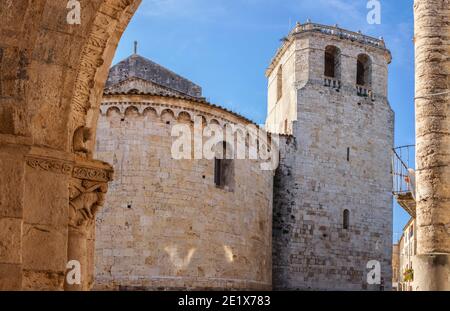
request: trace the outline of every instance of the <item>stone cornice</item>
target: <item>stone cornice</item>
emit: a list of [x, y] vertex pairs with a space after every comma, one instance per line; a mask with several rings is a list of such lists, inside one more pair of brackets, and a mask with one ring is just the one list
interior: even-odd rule
[[386, 47], [384, 40], [382, 38], [378, 39], [370, 36], [365, 35], [359, 32], [355, 32], [343, 29], [336, 26], [330, 26], [314, 23], [301, 24], [297, 23], [296, 27], [291, 31], [280, 48], [277, 51], [275, 55], [272, 59], [266, 73], [267, 78], [271, 74], [281, 57], [296, 39], [303, 35], [311, 34], [315, 34], [329, 36], [333, 36], [338, 39], [349, 41], [353, 43], [356, 42], [373, 48], [382, 50], [386, 55], [388, 63], [390, 63], [392, 59], [391, 53]]

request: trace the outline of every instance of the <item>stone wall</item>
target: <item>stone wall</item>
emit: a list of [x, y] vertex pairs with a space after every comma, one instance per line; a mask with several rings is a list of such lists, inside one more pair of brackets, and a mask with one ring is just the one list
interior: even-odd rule
[[[276, 133], [287, 134], [292, 133], [292, 122], [296, 120], [297, 116], [297, 111], [295, 105], [291, 105], [296, 96], [295, 88], [291, 87], [296, 83], [295, 63], [296, 59], [296, 50], [295, 45], [291, 45], [283, 56], [280, 62], [283, 66], [279, 66], [268, 76], [268, 109], [266, 123], [266, 129], [272, 133]], [[282, 89], [282, 96], [278, 99], [277, 93], [278, 91], [278, 75], [280, 70], [282, 73]]]
[[[393, 145], [393, 113], [387, 100], [387, 66], [391, 56], [387, 50], [325, 34], [308, 32], [298, 34], [293, 43], [297, 46], [296, 83], [290, 86], [296, 88], [297, 97], [291, 103], [297, 109], [297, 119], [293, 124], [293, 136], [286, 137], [286, 144], [281, 144], [280, 166], [275, 177], [274, 194], [273, 261], [274, 289], [341, 290], [377, 289], [381, 286], [368, 286], [366, 276], [369, 270], [365, 267], [370, 260], [380, 261], [385, 289], [389, 289], [391, 284], [392, 220], [392, 182], [390, 172], [391, 149]], [[341, 50], [341, 81], [337, 88], [324, 83], [324, 52], [327, 45], [335, 45]], [[368, 54], [372, 60], [373, 84], [366, 89], [373, 91], [365, 96], [358, 96], [356, 85], [356, 59], [360, 53]], [[350, 213], [348, 230], [343, 228], [344, 209]]]
[[191, 116], [202, 115], [207, 124], [216, 123], [222, 125], [229, 122], [246, 125], [246, 121], [217, 107], [204, 103], [167, 97], [138, 95], [128, 96], [105, 96], [98, 128], [96, 156], [113, 164], [116, 173], [115, 180], [110, 187], [105, 206], [97, 218], [96, 247], [96, 289], [184, 289], [271, 289], [271, 259], [272, 199], [273, 171], [261, 171], [258, 161], [235, 160], [235, 180], [234, 193], [216, 187], [214, 181], [214, 160], [174, 160], [171, 156], [172, 137], [171, 130], [174, 125], [182, 123], [191, 124]]

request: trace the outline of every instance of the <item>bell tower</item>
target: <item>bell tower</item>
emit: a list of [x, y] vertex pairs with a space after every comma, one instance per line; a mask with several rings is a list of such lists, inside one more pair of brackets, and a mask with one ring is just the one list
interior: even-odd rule
[[[274, 255], [273, 263], [274, 289], [331, 289], [352, 290], [389, 288], [391, 277], [392, 210], [392, 182], [390, 172], [391, 150], [393, 146], [394, 115], [387, 98], [388, 65], [391, 61], [391, 55], [383, 40], [370, 37], [358, 32], [308, 22], [304, 24], [298, 24], [284, 40], [266, 72], [268, 80], [268, 115], [265, 127], [271, 132], [282, 134], [280, 150], [280, 166], [276, 174], [274, 190], [274, 224], [273, 233]], [[368, 263], [378, 263], [381, 271], [375, 283], [367, 279]]]

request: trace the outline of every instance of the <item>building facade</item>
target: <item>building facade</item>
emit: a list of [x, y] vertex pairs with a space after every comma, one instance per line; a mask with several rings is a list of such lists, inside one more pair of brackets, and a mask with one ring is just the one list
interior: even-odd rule
[[417, 253], [417, 231], [415, 218], [411, 217], [409, 221], [405, 226], [401, 237], [398, 243], [398, 247], [394, 250], [398, 252], [393, 254], [393, 258], [395, 257], [399, 258], [398, 265], [397, 275], [393, 275], [393, 278], [397, 280], [397, 291], [413, 291], [417, 290], [417, 286], [414, 281], [414, 271], [418, 263], [416, 259]]
[[[308, 290], [375, 290], [391, 288], [392, 197], [391, 192], [390, 153], [393, 143], [393, 114], [387, 99], [387, 74], [391, 56], [383, 41], [334, 27], [308, 23], [304, 25], [298, 24], [285, 40], [268, 69], [268, 111], [266, 131], [281, 135], [278, 143], [280, 164], [277, 170], [263, 171], [258, 160], [232, 160], [233, 172], [224, 177], [225, 187], [219, 186], [216, 160], [178, 160], [173, 157], [173, 127], [183, 124], [195, 132], [195, 119], [200, 117], [202, 126], [217, 125], [222, 128], [229, 124], [247, 126], [252, 123], [243, 117], [207, 102], [202, 98], [200, 87], [168, 70], [136, 54], [119, 63], [111, 69], [104, 94], [97, 134], [96, 157], [112, 164], [116, 172], [104, 208], [97, 216], [95, 289], [269, 289]], [[381, 280], [374, 283], [366, 278], [374, 262], [380, 268]], [[230, 172], [226, 164], [222, 171]]]
[[379, 289], [383, 284], [367, 284], [368, 263], [374, 260], [379, 262], [385, 290], [391, 288], [392, 217], [392, 180], [390, 174], [391, 150], [393, 146], [394, 115], [387, 98], [388, 65], [391, 61], [391, 55], [383, 41], [338, 28], [309, 23], [303, 25], [298, 24], [285, 40], [272, 61], [266, 74], [268, 79], [268, 115], [266, 125], [269, 131], [286, 134], [284, 143], [280, 143], [280, 166], [276, 173], [274, 186], [273, 265], [274, 288], [293, 290], [346, 290]]
[[399, 289], [399, 283], [400, 277], [399, 279], [400, 273], [400, 250], [399, 243], [393, 245], [392, 254], [392, 290], [394, 291], [398, 291]]

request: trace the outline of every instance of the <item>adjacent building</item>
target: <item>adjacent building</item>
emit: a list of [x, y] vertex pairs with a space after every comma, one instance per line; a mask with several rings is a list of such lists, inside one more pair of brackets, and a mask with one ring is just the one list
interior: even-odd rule
[[[398, 268], [393, 276], [393, 282], [397, 281], [397, 291], [413, 291], [417, 289], [414, 283], [414, 269], [417, 263], [416, 258], [417, 252], [416, 223], [415, 219], [411, 217], [410, 219], [403, 229], [403, 233], [399, 240], [398, 244], [394, 245], [394, 249], [393, 258], [398, 258]], [[393, 269], [394, 267], [394, 260], [393, 262]]]

